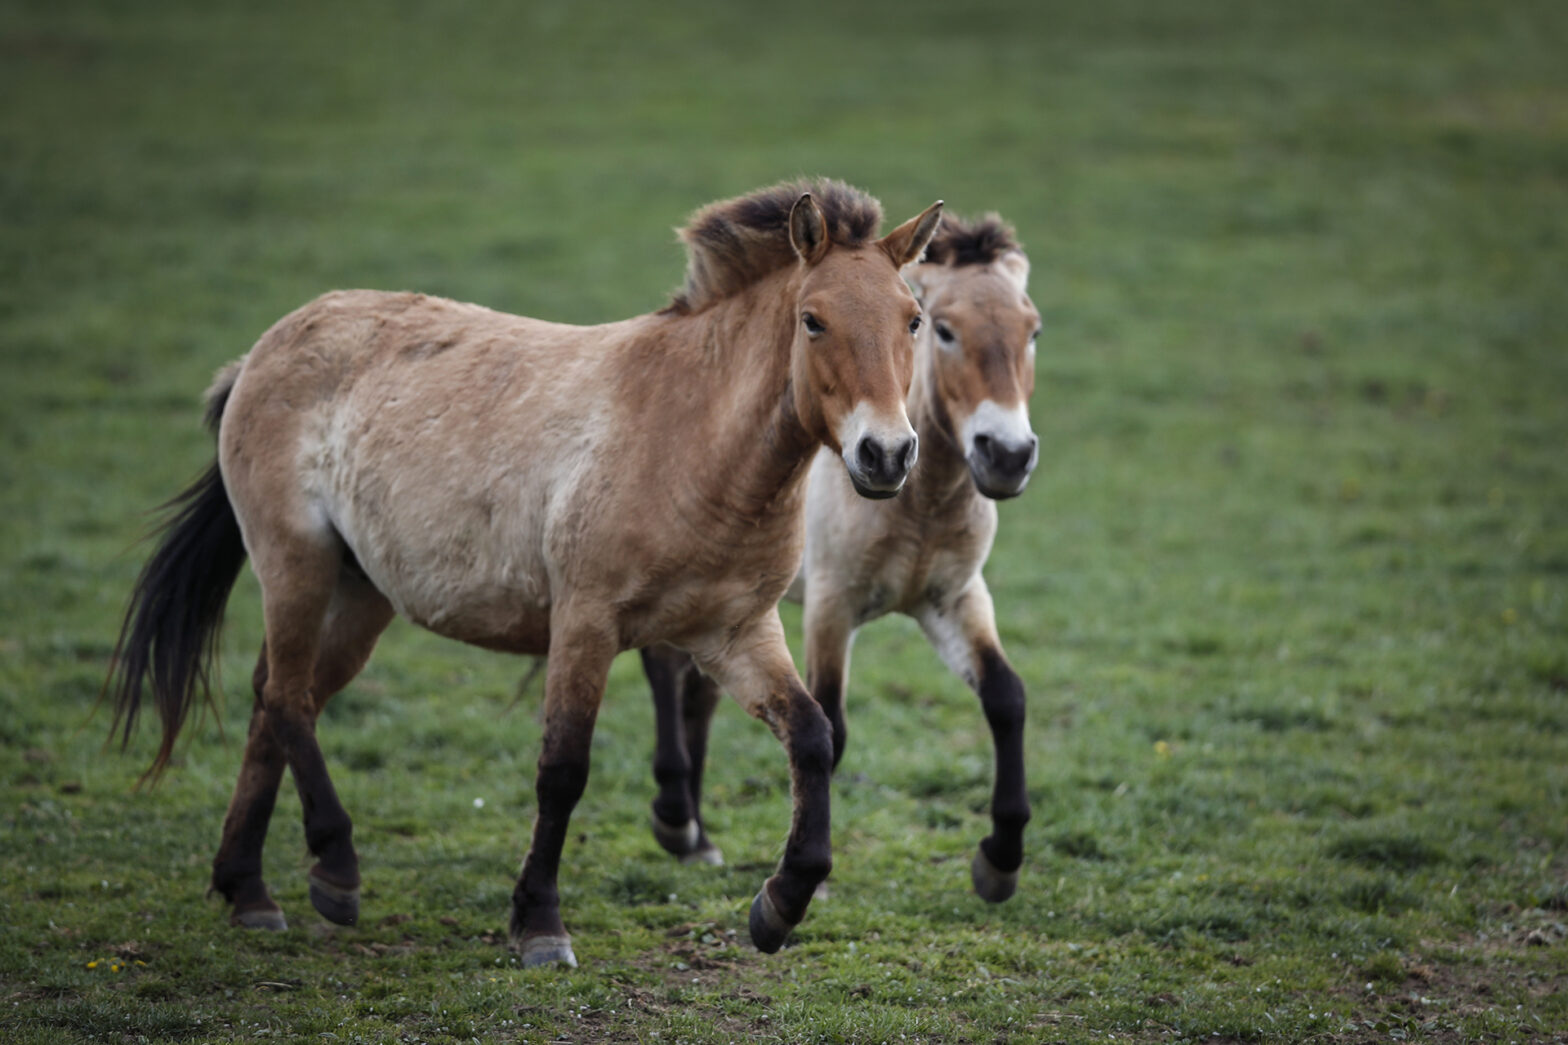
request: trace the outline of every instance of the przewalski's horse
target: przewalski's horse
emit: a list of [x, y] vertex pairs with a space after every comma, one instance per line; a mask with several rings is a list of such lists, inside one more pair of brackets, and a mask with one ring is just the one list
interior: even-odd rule
[[184, 494], [134, 592], [109, 679], [116, 721], [129, 737], [147, 680], [164, 728], [152, 775], [164, 769], [205, 674], [225, 601], [247, 553], [262, 588], [265, 629], [248, 740], [214, 864], [212, 886], [232, 904], [234, 924], [282, 930], [286, 922], [261, 878], [263, 842], [285, 765], [292, 771], [303, 805], [311, 904], [331, 922], [356, 922], [360, 877], [348, 816], [334, 791], [314, 729], [324, 704], [359, 672], [395, 613], [447, 637], [498, 650], [548, 656], [534, 830], [513, 896], [510, 936], [525, 965], [575, 961], [555, 885], [568, 819], [588, 779], [590, 741], [611, 661], [619, 651], [665, 641], [681, 648], [781, 739], [790, 759], [795, 809], [783, 858], [751, 905], [750, 934], [760, 950], [777, 951], [830, 868], [831, 725], [796, 676], [776, 611], [802, 550], [806, 471], [819, 446], [840, 456], [847, 482], [869, 498], [894, 495], [915, 459], [916, 437], [904, 411], [921, 311], [898, 272], [921, 254], [940, 220], [940, 202], [879, 240], [877, 201], [839, 182], [785, 184], [699, 210], [682, 233], [690, 256], [684, 290], [661, 312], [594, 328], [559, 325], [418, 294], [332, 292], [279, 321], [208, 392], [207, 420], [218, 436], [218, 462]]
[[[1037, 442], [1028, 418], [1039, 316], [1026, 293], [1029, 262], [1006, 225], [993, 215], [970, 224], [948, 217], [928, 249], [926, 261], [907, 273], [929, 318], [918, 337], [909, 411], [920, 437], [921, 461], [898, 498], [872, 503], [857, 498], [829, 457], [820, 454], [810, 470], [805, 558], [791, 597], [804, 597], [808, 684], [833, 726], [833, 764], [843, 755], [846, 735], [843, 701], [852, 636], [860, 625], [894, 611], [914, 617], [947, 665], [977, 692], [994, 738], [996, 757], [992, 834], [982, 841], [971, 866], [974, 889], [986, 900], [998, 903], [1014, 894], [1022, 858], [1022, 831], [1030, 816], [1023, 764], [1024, 689], [1001, 651], [989, 589], [980, 575], [997, 529], [996, 501], [1022, 492], [1037, 461]], [[661, 791], [653, 806], [653, 827], [661, 846], [689, 862], [722, 863], [722, 856], [703, 830], [699, 803], [708, 725], [719, 691], [680, 651], [658, 646], [642, 653], [654, 695], [658, 725], [654, 769]]]

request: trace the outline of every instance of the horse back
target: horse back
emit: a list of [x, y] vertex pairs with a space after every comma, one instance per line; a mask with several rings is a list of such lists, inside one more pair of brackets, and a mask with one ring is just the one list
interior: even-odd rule
[[593, 395], [618, 330], [553, 324], [425, 295], [353, 291], [327, 294], [280, 320], [257, 342], [233, 383], [220, 435], [220, 464], [248, 545], [293, 540], [340, 541], [366, 575], [404, 615], [438, 632], [481, 644], [533, 648], [546, 638], [554, 569], [548, 547], [554, 534], [570, 533], [575, 516], [591, 511], [592, 472], [614, 427], [602, 398]]

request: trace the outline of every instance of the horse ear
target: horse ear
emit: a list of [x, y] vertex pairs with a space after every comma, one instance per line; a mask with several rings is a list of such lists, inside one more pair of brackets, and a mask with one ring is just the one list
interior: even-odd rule
[[830, 245], [825, 217], [810, 192], [803, 194], [792, 207], [789, 218], [789, 232], [791, 245], [802, 260], [809, 264], [815, 264], [825, 256]]
[[899, 268], [918, 260], [936, 232], [940, 224], [943, 201], [938, 200], [919, 215], [896, 228], [881, 240], [880, 244]]
[[1008, 279], [1015, 284], [1020, 292], [1027, 292], [1027, 282], [1030, 270], [1030, 263], [1026, 255], [1020, 250], [1009, 250], [996, 260], [995, 265], [996, 269]]

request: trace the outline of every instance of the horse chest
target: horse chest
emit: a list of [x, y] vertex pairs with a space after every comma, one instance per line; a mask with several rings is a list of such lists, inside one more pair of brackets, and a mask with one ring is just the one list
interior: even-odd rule
[[914, 615], [924, 606], [938, 606], [963, 589], [983, 564], [987, 535], [968, 520], [943, 521], [939, 526], [911, 518], [902, 526], [894, 528], [863, 559], [854, 604], [860, 624], [894, 611]]

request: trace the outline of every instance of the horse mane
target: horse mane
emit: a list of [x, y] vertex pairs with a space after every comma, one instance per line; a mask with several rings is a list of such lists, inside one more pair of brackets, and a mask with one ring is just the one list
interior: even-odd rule
[[924, 260], [929, 263], [959, 266], [989, 264], [1010, 251], [1022, 251], [1013, 228], [992, 211], [970, 222], [953, 215], [946, 215], [927, 249]]
[[788, 226], [792, 207], [804, 193], [810, 192], [826, 220], [830, 241], [837, 246], [858, 247], [874, 238], [883, 218], [878, 200], [840, 181], [818, 178], [787, 181], [743, 196], [706, 205], [698, 210], [677, 234], [687, 247], [688, 262], [684, 286], [662, 312], [680, 314], [692, 314], [736, 293], [769, 274], [795, 262], [797, 256], [790, 242]]

